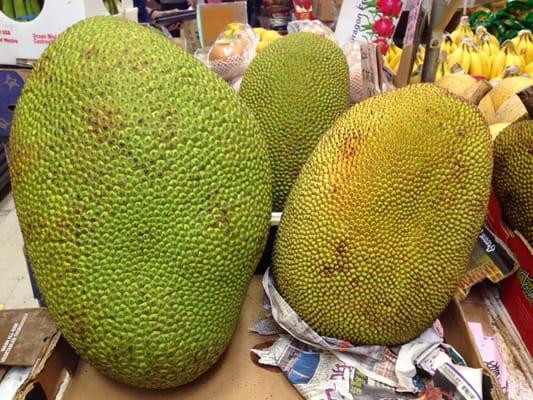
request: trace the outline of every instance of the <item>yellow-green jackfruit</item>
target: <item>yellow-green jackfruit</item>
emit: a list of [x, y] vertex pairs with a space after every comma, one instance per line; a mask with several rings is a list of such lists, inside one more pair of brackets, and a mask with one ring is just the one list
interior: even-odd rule
[[276, 285], [282, 295], [303, 320], [323, 335], [348, 340], [355, 344], [397, 344], [407, 342], [429, 326], [444, 308], [457, 288], [485, 215], [490, 188], [492, 153], [489, 131], [477, 109], [454, 95], [431, 84], [416, 84], [368, 99], [356, 105], [336, 121], [320, 141], [304, 166], [288, 197], [274, 247], [273, 272]]
[[302, 166], [322, 135], [331, 125], [349, 106], [349, 79], [347, 62], [340, 48], [332, 41], [316, 34], [300, 32], [291, 34], [275, 41], [254, 59], [244, 75], [239, 91], [240, 97], [257, 119], [267, 140], [273, 175], [273, 211], [281, 211], [288, 193]]
[[191, 56], [178, 49], [157, 32], [116, 17], [94, 17], [78, 23], [59, 36], [44, 52], [26, 83], [15, 113], [9, 157], [15, 201], [27, 251], [39, 286], [56, 324], [77, 352], [105, 374], [132, 385], [156, 388], [175, 386], [190, 381], [210, 367], [223, 352], [233, 332], [247, 286], [263, 248], [268, 231], [271, 201], [271, 176], [266, 144], [258, 126], [228, 85]]
[[505, 218], [511, 227], [521, 233], [529, 243], [533, 245], [533, 120], [527, 120], [514, 123], [499, 133], [494, 142], [494, 163], [493, 186], [496, 195], [501, 205]]

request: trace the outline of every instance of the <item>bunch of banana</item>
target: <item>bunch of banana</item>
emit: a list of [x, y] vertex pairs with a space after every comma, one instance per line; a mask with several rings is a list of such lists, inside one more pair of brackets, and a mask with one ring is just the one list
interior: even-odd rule
[[500, 51], [490, 58], [491, 68], [489, 78], [492, 79], [496, 79], [501, 78], [506, 69], [510, 67], [515, 67], [518, 69], [518, 73], [521, 73], [525, 65], [524, 61], [522, 57], [516, 53], [515, 46], [511, 40], [506, 40], [502, 45]]
[[529, 64], [529, 63], [533, 62], [533, 33], [529, 30], [522, 30], [511, 40], [515, 47], [516, 52], [524, 59], [525, 64]]
[[499, 42], [496, 36], [493, 35], [487, 31], [486, 27], [482, 26], [478, 26], [475, 31], [475, 42], [478, 46], [482, 38], [483, 39], [487, 40], [487, 36], [491, 43], [498, 47], [499, 49]]
[[425, 55], [425, 47], [420, 46], [417, 52], [413, 65], [413, 74], [420, 73], [421, 73], [421, 70], [423, 63]]
[[490, 34], [483, 34], [476, 38], [476, 45], [480, 50], [484, 52], [487, 57], [489, 58], [495, 55], [500, 49], [499, 43], [496, 41], [494, 42]]
[[459, 46], [463, 37], [471, 37], [475, 36], [470, 26], [469, 20], [469, 16], [462, 16], [460, 22], [454, 31], [450, 35], [453, 42], [458, 46]]
[[487, 55], [477, 47], [476, 47], [472, 38], [464, 38], [456, 50], [447, 57], [447, 62], [449, 67], [452, 68], [456, 65], [459, 65], [465, 74], [469, 74], [473, 76], [488, 77], [490, 72], [490, 64]]
[[452, 53], [457, 47], [457, 46], [453, 41], [450, 34], [445, 34], [442, 42], [440, 50], [448, 55]]
[[444, 76], [452, 73], [452, 71], [447, 62], [445, 59], [441, 59], [437, 65], [436, 78], [434, 79], [438, 80]]
[[384, 60], [385, 66], [392, 70], [396, 67], [399, 62], [399, 58], [401, 55], [402, 49], [397, 46], [396, 46], [393, 41], [389, 46], [385, 55]]
[[[425, 53], [425, 47], [419, 47], [414, 61], [413, 66], [412, 74], [416, 75], [422, 67]], [[398, 69], [401, 57], [402, 51], [401, 49], [397, 48], [398, 49], [397, 53], [390, 57], [388, 62], [386, 62], [387, 67], [392, 71], [396, 73]], [[385, 56], [385, 61], [387, 58]]]

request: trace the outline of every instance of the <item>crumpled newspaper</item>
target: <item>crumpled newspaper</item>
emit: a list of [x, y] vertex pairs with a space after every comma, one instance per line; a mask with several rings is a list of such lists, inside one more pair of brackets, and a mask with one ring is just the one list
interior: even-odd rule
[[[302, 320], [281, 296], [275, 287], [270, 268], [265, 273], [262, 283], [265, 291], [265, 306], [272, 314], [257, 322], [251, 330], [262, 335], [280, 334], [279, 338], [268, 348], [250, 350], [259, 356], [259, 363], [279, 367], [303, 397], [309, 400], [336, 399], [350, 400], [373, 399], [410, 399], [436, 392], [452, 394], [458, 399], [478, 400], [482, 399], [482, 370], [466, 367], [464, 361], [452, 347], [443, 343], [443, 333], [441, 324], [438, 320], [418, 337], [406, 344], [395, 347], [377, 346], [373, 345], [355, 346], [347, 341], [321, 336]], [[439, 387], [418, 371], [423, 371], [440, 383]]]

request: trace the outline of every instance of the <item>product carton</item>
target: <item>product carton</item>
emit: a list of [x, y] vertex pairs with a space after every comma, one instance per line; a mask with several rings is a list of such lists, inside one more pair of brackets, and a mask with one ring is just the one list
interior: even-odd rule
[[[10, 65], [27, 64], [33, 63], [56, 36], [75, 23], [88, 17], [99, 15], [110, 15], [101, 0], [45, 0], [40, 14], [34, 20], [22, 22], [13, 20], [0, 12], [0, 64]], [[137, 9], [133, 7], [133, 0], [122, 0], [122, 10], [121, 16], [137, 22]]]

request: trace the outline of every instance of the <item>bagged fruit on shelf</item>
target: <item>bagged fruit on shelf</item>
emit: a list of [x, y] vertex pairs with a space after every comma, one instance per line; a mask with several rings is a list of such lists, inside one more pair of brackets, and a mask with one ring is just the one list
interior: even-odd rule
[[258, 37], [249, 25], [238, 23], [230, 23], [224, 30], [210, 47], [196, 50], [195, 57], [199, 59], [208, 67], [227, 81], [231, 81], [242, 76], [244, 72], [255, 55], [255, 48], [258, 41]]
[[336, 42], [336, 39], [332, 30], [320, 21], [316, 20], [298, 20], [296, 21], [292, 21], [288, 24], [287, 29], [289, 34], [295, 32], [305, 32], [314, 33], [320, 35], [329, 39]]

